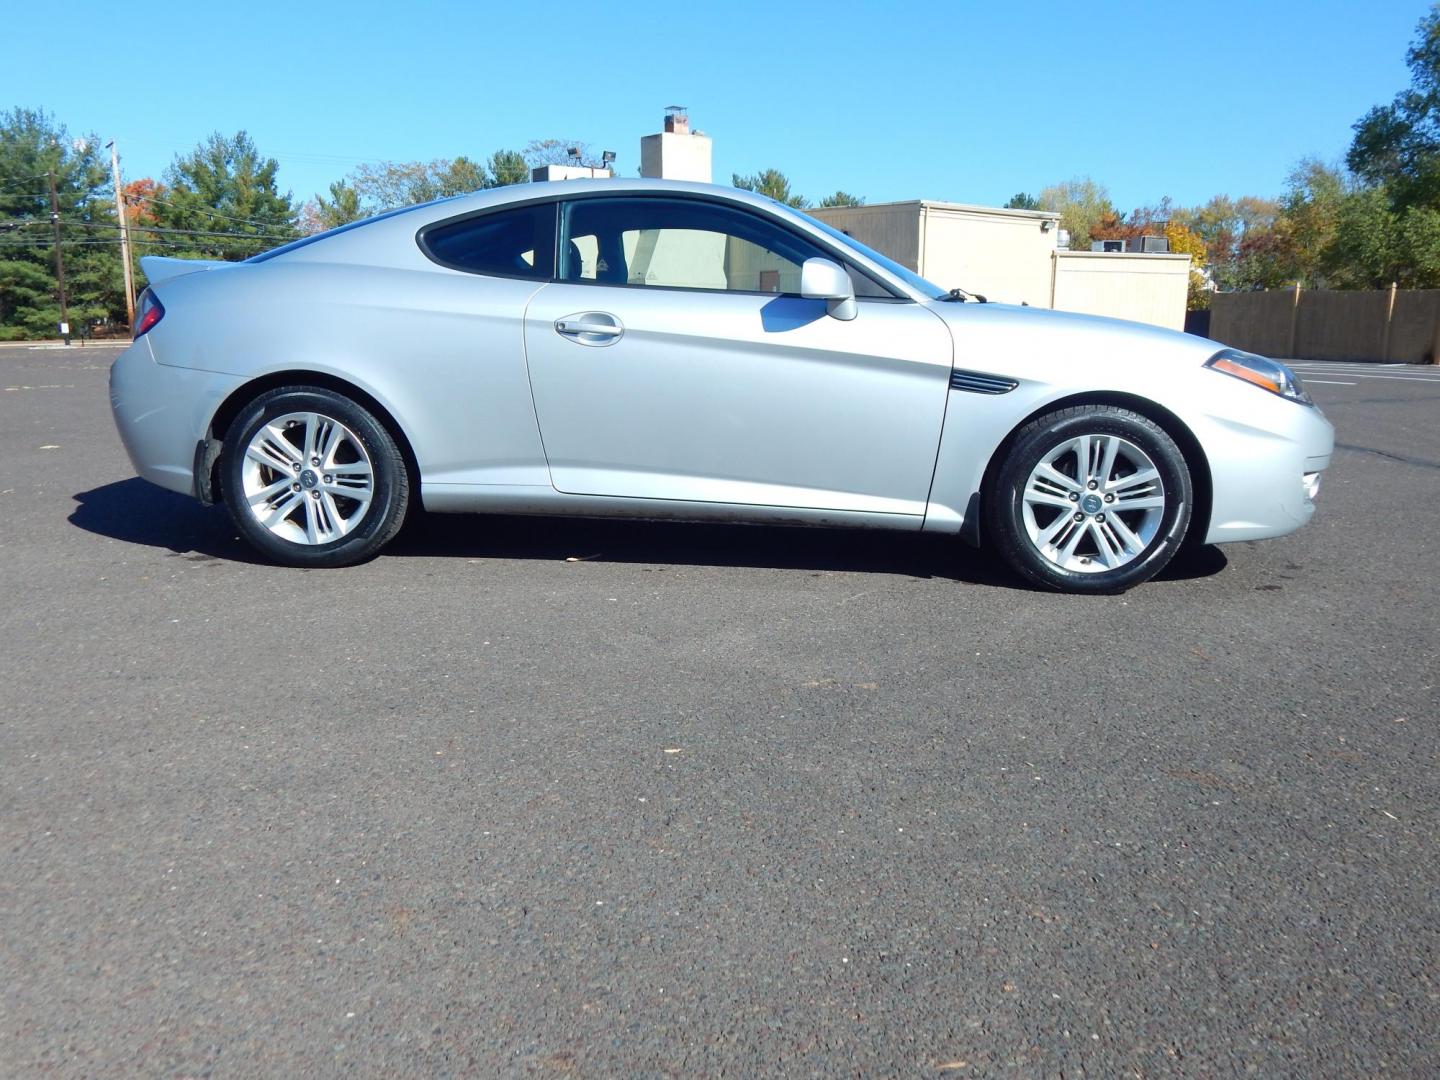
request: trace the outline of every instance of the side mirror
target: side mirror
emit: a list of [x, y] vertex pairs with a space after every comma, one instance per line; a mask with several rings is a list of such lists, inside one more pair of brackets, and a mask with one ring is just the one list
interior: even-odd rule
[[800, 291], [803, 298], [827, 300], [827, 311], [830, 316], [843, 321], [853, 320], [858, 313], [853, 284], [847, 271], [840, 264], [828, 259], [817, 257], [805, 260], [801, 268]]

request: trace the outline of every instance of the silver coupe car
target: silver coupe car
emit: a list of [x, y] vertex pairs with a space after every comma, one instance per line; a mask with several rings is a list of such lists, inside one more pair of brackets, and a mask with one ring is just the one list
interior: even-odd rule
[[224, 501], [239, 531], [268, 558], [297, 567], [337, 567], [372, 557], [397, 533], [409, 509], [763, 522], [941, 532], [990, 547], [1031, 583], [1072, 592], [1116, 592], [1154, 576], [1186, 541], [1215, 543], [1281, 536], [1306, 523], [1333, 447], [1333, 429], [1285, 365], [1198, 338], [1130, 323], [994, 303], [937, 286], [820, 222], [759, 195], [709, 185], [647, 180], [597, 180], [520, 185], [394, 211], [230, 264], [150, 258], [134, 342], [111, 368], [111, 406], [126, 449], [142, 477], [205, 502]]

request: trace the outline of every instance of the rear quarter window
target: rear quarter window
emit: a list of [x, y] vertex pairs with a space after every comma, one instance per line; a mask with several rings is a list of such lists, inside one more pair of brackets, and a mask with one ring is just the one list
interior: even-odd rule
[[556, 203], [547, 203], [492, 212], [436, 224], [423, 230], [419, 239], [420, 247], [433, 261], [450, 268], [476, 274], [549, 280], [553, 277]]

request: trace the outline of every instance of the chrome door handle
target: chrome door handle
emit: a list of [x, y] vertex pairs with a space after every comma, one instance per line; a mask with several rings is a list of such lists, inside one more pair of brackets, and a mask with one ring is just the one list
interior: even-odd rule
[[557, 320], [556, 325], [557, 330], [564, 334], [595, 334], [609, 336], [617, 336], [624, 332], [618, 325], [576, 320]]
[[620, 321], [612, 315], [602, 312], [586, 312], [557, 319], [554, 324], [557, 332], [580, 343], [594, 345], [610, 344], [619, 339], [624, 333], [624, 328]]

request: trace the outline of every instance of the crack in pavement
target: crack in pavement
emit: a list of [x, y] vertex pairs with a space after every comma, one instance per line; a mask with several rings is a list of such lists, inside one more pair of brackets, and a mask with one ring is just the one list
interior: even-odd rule
[[1393, 453], [1375, 448], [1337, 442], [1335, 448], [1361, 453], [1370, 454], [1398, 462], [1424, 468], [1440, 470], [1440, 462]]

